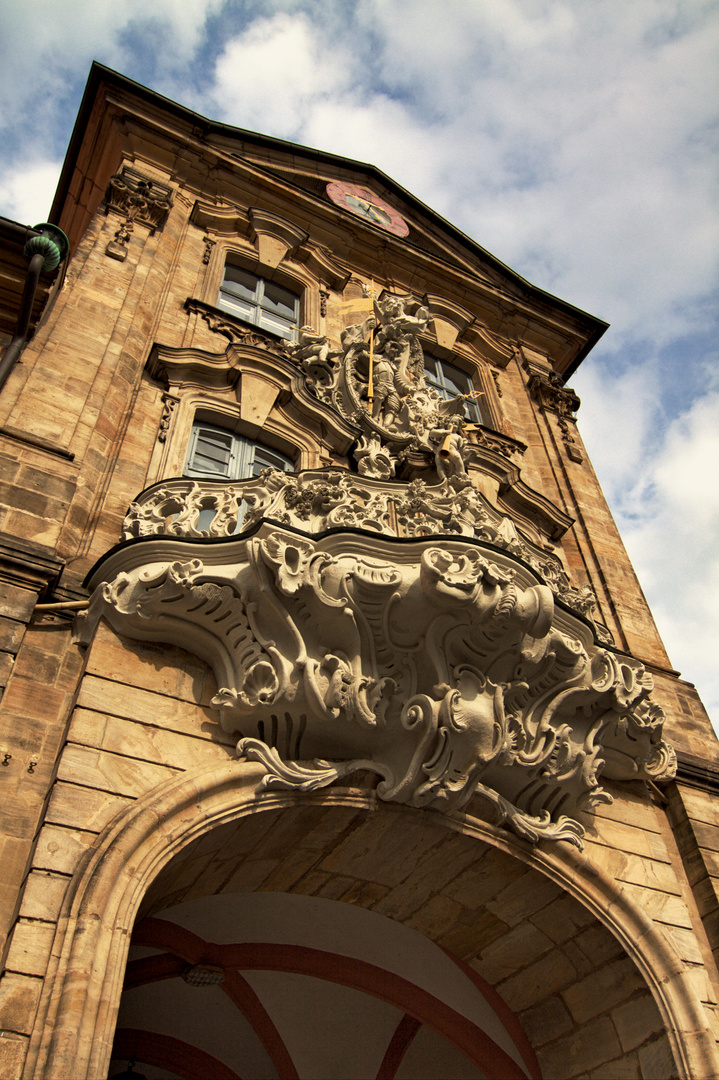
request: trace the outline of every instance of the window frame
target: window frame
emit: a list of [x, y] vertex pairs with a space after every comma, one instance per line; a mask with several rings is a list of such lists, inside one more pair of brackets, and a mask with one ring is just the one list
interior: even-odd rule
[[[182, 475], [194, 479], [235, 481], [252, 479], [266, 468], [275, 468], [287, 472], [295, 472], [296, 463], [288, 455], [258, 440], [197, 418], [193, 423]], [[199, 468], [193, 463], [198, 451], [198, 446], [203, 432], [220, 435], [228, 440], [229, 447], [228, 468], [224, 471], [215, 471]]]
[[[452, 361], [440, 356], [424, 347], [424, 372], [427, 385], [438, 393], [443, 401], [449, 401], [457, 396], [457, 392], [464, 393], [463, 389], [455, 390], [456, 383], [466, 381], [467, 393], [477, 393], [474, 377]], [[465, 402], [465, 420], [494, 430], [494, 423], [486, 391], [481, 384], [477, 397]], [[436, 379], [428, 369], [427, 361], [435, 365], [435, 369], [441, 378]], [[461, 378], [453, 380], [450, 372]], [[450, 369], [446, 375], [445, 369]], [[447, 385], [448, 380], [452, 385]]]
[[[214, 305], [226, 313], [247, 323], [265, 332], [289, 341], [296, 341], [300, 323], [301, 295], [285, 285], [257, 273], [226, 257], [222, 270], [222, 276]], [[233, 279], [227, 277], [229, 269], [254, 280], [254, 289], [251, 297], [236, 295], [225, 284]], [[292, 315], [286, 317], [273, 310], [272, 301], [268, 294], [270, 288], [274, 288], [294, 299]]]

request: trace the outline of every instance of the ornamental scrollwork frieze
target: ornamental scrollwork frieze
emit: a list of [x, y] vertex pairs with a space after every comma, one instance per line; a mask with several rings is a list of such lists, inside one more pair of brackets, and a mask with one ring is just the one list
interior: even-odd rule
[[[387, 483], [338, 469], [308, 470], [293, 474], [268, 469], [254, 479], [233, 482], [181, 479], [166, 481], [147, 489], [131, 504], [123, 526], [122, 540], [163, 535], [202, 539], [232, 536], [255, 528], [268, 519], [313, 535], [337, 528], [352, 528], [392, 537], [417, 537], [443, 535], [481, 540], [524, 560], [551, 589], [559, 600], [591, 622], [597, 599], [589, 586], [574, 587], [559, 557], [537, 545], [519, 531], [511, 518], [498, 512], [471, 484], [455, 485], [451, 478], [439, 484], [428, 484], [419, 477], [407, 484]], [[379, 441], [370, 450], [383, 453]]]
[[266, 522], [254, 535], [210, 547], [164, 537], [114, 550], [92, 574], [90, 610], [79, 619], [79, 639], [89, 641], [98, 618], [105, 617], [119, 633], [142, 640], [166, 641], [194, 652], [212, 666], [219, 689], [212, 703], [223, 729], [238, 736], [237, 755], [265, 764], [265, 787], [313, 791], [361, 769], [379, 775], [378, 798], [452, 813], [478, 797], [493, 806], [498, 820], [529, 841], [562, 840], [582, 846], [582, 813], [611, 798], [601, 780], [668, 779], [673, 775], [674, 754], [662, 737], [663, 713], [651, 700], [652, 679], [639, 662], [596, 645], [586, 624], [556, 606], [551, 590], [517, 559], [472, 541], [430, 538], [406, 542], [341, 531], [316, 539]]

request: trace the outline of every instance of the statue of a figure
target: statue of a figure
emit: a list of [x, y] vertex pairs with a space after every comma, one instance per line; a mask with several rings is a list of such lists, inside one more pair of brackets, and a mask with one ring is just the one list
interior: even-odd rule
[[456, 476], [467, 477], [463, 456], [466, 445], [466, 441], [462, 433], [463, 421], [462, 417], [453, 415], [446, 426], [433, 429], [429, 434], [430, 441], [435, 447], [435, 461], [437, 472], [442, 480], [449, 479]]
[[373, 359], [372, 372], [372, 382], [373, 394], [372, 413], [373, 419], [380, 419], [384, 427], [391, 427], [393, 421], [401, 407], [401, 399], [395, 385], [397, 372], [396, 366], [389, 357], [376, 354]]
[[317, 334], [312, 326], [306, 325], [299, 330], [299, 342], [287, 346], [294, 360], [299, 363], [307, 371], [315, 365], [325, 366], [328, 362], [329, 346], [326, 336]]
[[[425, 330], [430, 317], [429, 309], [416, 305], [412, 298], [389, 295], [375, 302], [375, 312], [380, 327], [375, 340], [375, 351], [390, 357], [396, 365], [395, 385], [400, 393], [408, 393], [416, 385], [423, 385], [424, 367], [424, 357], [417, 335]], [[411, 306], [415, 308], [413, 314], [408, 310]]]

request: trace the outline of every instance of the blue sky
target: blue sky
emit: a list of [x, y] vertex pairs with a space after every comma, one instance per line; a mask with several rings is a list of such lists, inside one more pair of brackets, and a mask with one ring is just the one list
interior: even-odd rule
[[31, 224], [46, 218], [91, 61], [96, 59], [211, 118], [374, 163], [535, 284], [611, 323], [610, 329], [571, 382], [582, 398], [579, 425], [674, 664], [696, 687], [719, 725], [719, 450], [717, 104], [719, 100], [719, 3], [700, 0], [257, 0], [72, 0], [4, 0], [0, 5], [0, 214]]

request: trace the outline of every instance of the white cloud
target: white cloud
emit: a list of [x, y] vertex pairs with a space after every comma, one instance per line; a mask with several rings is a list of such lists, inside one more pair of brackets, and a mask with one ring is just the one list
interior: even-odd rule
[[254, 23], [246, 32], [227, 43], [215, 66], [215, 84], [213, 92], [219, 117], [251, 130], [269, 131], [282, 137], [291, 138], [305, 129], [313, 109], [335, 95], [349, 90], [352, 74], [352, 56], [324, 41], [304, 14], [291, 17], [280, 15]]
[[12, 169], [0, 175], [0, 204], [3, 208], [3, 215], [27, 225], [32, 225], [47, 221], [62, 162], [57, 161], [40, 161], [20, 162]]
[[719, 459], [719, 392], [714, 391], [670, 424], [662, 449], [641, 476], [637, 500], [625, 502], [634, 509], [631, 514], [620, 513], [618, 523], [630, 555], [644, 588], [673, 663], [705, 693], [705, 704], [715, 723], [719, 722], [719, 680], [716, 673], [719, 648], [719, 486], [716, 482], [716, 470]]

